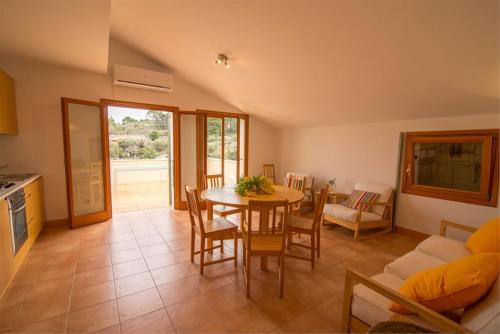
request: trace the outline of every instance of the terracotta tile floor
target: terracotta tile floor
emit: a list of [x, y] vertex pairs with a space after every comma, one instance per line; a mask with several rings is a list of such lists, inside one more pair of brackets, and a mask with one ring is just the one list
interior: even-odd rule
[[[240, 264], [236, 269], [231, 261], [207, 267], [205, 276], [198, 275], [199, 266], [189, 262], [189, 223], [186, 211], [164, 210], [122, 214], [105, 223], [73, 230], [60, 227], [47, 228], [43, 231], [9, 289], [0, 301], [0, 332], [29, 332], [62, 333], [91, 332], [114, 333], [225, 332], [339, 332], [341, 327], [342, 298], [345, 268], [350, 267], [370, 275], [382, 271], [385, 264], [415, 247], [418, 241], [402, 235], [392, 234], [354, 243], [350, 232], [341, 228], [322, 227], [322, 252], [315, 271], [311, 270], [309, 262], [286, 258], [285, 299], [278, 298], [278, 282], [275, 269], [276, 262], [270, 259], [270, 271], [262, 272], [254, 265], [251, 299], [246, 299]], [[231, 241], [225, 247], [227, 255], [232, 252]]]

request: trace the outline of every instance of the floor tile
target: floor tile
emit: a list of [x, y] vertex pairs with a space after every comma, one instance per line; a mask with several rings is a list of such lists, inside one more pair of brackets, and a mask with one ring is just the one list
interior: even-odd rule
[[209, 321], [217, 318], [217, 315], [213, 309], [209, 299], [202, 295], [201, 295], [182, 302], [168, 306], [167, 307], [167, 311], [177, 331], [182, 331], [202, 324]]
[[117, 306], [116, 300], [112, 300], [73, 312], [68, 315], [67, 333], [86, 333], [93, 332], [104, 329], [119, 323], [118, 307]]
[[105, 267], [89, 271], [78, 273], [75, 276], [73, 286], [74, 289], [79, 289], [87, 287], [93, 285], [113, 280], [113, 271], [111, 266], [107, 266], [109, 267]]
[[178, 264], [172, 265], [151, 270], [151, 274], [157, 286], [166, 283], [172, 282], [178, 280], [187, 276], [187, 275], [183, 268]]
[[70, 312], [73, 311], [91, 306], [107, 301], [111, 300], [115, 298], [115, 289], [113, 280], [108, 282], [102, 283], [94, 285], [73, 291], [71, 298], [70, 307]]
[[173, 254], [172, 252], [165, 242], [155, 244], [151, 245], [141, 246], [141, 250], [144, 256], [144, 257], [148, 257], [160, 254], [169, 254], [167, 253]]
[[118, 299], [118, 303], [120, 318], [122, 322], [126, 321], [151, 312], [159, 309], [164, 307], [164, 306], [156, 288], [153, 288], [122, 297]]
[[124, 334], [139, 334], [148, 333], [153, 334], [170, 333], [174, 332], [171, 322], [165, 308], [160, 309], [132, 319], [127, 321], [123, 322], [121, 326], [121, 332]]
[[127, 250], [138, 248], [139, 246], [136, 240], [134, 239], [129, 239], [131, 240], [127, 240], [118, 242], [114, 242], [109, 244], [110, 252], [113, 253], [118, 251], [122, 251]]
[[198, 285], [196, 278], [192, 277], [181, 279], [176, 281], [160, 285], [157, 286], [159, 292], [163, 302], [165, 306], [168, 306], [191, 298], [200, 295], [201, 291], [199, 290]]
[[31, 285], [28, 293], [25, 300], [31, 300], [38, 299], [64, 293], [69, 294], [72, 288], [73, 282], [73, 275], [68, 275], [53, 279], [38, 282]]
[[60, 294], [49, 297], [35, 300], [36, 301], [29, 301], [23, 304], [22, 309], [22, 320], [24, 324], [29, 324], [50, 318], [64, 314], [68, 312], [70, 298], [70, 294]]
[[61, 315], [27, 325], [15, 328], [12, 332], [23, 333], [65, 333], [66, 329], [67, 317], [66, 315]]
[[143, 257], [141, 252], [140, 249], [131, 249], [133, 250], [118, 251], [120, 252], [111, 253], [111, 260], [113, 264], [117, 264], [134, 260], [139, 259]]
[[98, 256], [86, 258], [78, 260], [77, 259], [76, 268], [76, 273], [79, 273], [93, 270], [105, 267], [111, 265], [111, 261], [109, 255], [105, 255], [107, 256]]
[[172, 253], [165, 253], [167, 254], [162, 254], [151, 256], [145, 257], [145, 260], [150, 270], [178, 263], [177, 257]]
[[148, 271], [148, 267], [145, 261], [141, 257], [141, 259], [134, 260], [114, 265], [113, 266], [113, 274], [115, 279], [117, 279], [139, 273], [143, 272]]
[[145, 271], [144, 273], [137, 274], [129, 276], [119, 279], [115, 280], [115, 286], [117, 297], [121, 297], [126, 295], [131, 294], [154, 287], [155, 284], [150, 273]]

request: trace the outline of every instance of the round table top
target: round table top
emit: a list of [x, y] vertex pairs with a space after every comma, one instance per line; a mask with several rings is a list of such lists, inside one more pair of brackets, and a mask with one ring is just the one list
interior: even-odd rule
[[274, 185], [275, 192], [271, 194], [258, 194], [252, 197], [242, 196], [234, 191], [235, 185], [225, 186], [222, 188], [210, 189], [204, 190], [201, 194], [201, 198], [208, 202], [240, 208], [244, 208], [248, 206], [249, 200], [265, 200], [269, 201], [278, 200], [288, 200], [290, 205], [291, 204], [299, 202], [304, 198], [303, 192], [296, 190], [287, 188], [281, 185]]

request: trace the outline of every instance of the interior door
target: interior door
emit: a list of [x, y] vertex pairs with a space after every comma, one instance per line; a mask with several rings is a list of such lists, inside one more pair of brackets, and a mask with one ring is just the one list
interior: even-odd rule
[[104, 110], [100, 103], [66, 98], [62, 98], [62, 104], [66, 178], [68, 206], [70, 224], [71, 228], [107, 221], [111, 216], [111, 205], [108, 175], [109, 165], [107, 157], [107, 124]]

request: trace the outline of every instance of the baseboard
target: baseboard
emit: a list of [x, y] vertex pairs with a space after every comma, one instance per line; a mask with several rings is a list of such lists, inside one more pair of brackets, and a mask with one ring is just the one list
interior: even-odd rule
[[49, 220], [46, 221], [45, 224], [46, 227], [54, 227], [67, 226], [69, 225], [69, 221], [66, 217], [65, 219]]
[[429, 234], [424, 233], [416, 231], [399, 226], [395, 226], [395, 232], [400, 234], [405, 235], [421, 240], [423, 240], [429, 237]]

